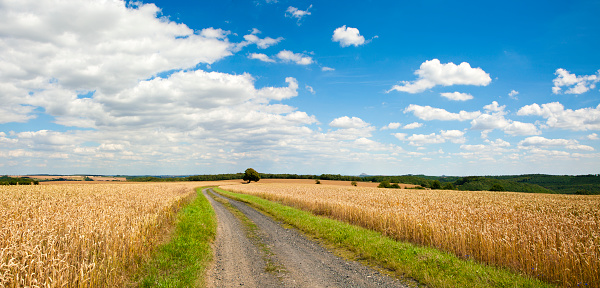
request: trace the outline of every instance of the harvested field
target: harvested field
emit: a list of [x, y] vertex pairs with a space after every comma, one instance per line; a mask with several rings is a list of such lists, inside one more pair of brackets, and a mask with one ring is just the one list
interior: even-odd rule
[[194, 189], [199, 183], [159, 183], [97, 184], [93, 185], [79, 184], [0, 186], [0, 287], [126, 287], [130, 274], [164, 237], [165, 228], [173, 221], [179, 207], [195, 194]]
[[[257, 184], [278, 184], [276, 183], [283, 184], [315, 184], [315, 179], [261, 179]], [[350, 181], [325, 180], [320, 180], [321, 185], [348, 186], [352, 186]], [[357, 182], [357, 187], [377, 187], [380, 183], [370, 182]], [[405, 184], [400, 183], [399, 186], [402, 188], [409, 188], [414, 187], [419, 185]]]
[[394, 238], [446, 250], [466, 259], [473, 259], [494, 265], [506, 267], [563, 286], [575, 286], [600, 287], [600, 207], [600, 196], [586, 196], [489, 192], [388, 189], [307, 184], [273, 184], [256, 183], [248, 185], [230, 185], [221, 187], [230, 191], [254, 195], [382, 232]]

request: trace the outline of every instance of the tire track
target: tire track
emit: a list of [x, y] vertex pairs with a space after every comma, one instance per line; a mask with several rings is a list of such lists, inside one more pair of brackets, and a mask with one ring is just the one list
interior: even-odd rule
[[[399, 281], [354, 261], [349, 261], [334, 255], [319, 244], [305, 237], [294, 229], [285, 228], [274, 220], [251, 207], [241, 202], [226, 198], [207, 188], [203, 193], [207, 194], [208, 189], [213, 196], [228, 200], [231, 205], [240, 211], [258, 227], [259, 243], [254, 243], [247, 239], [239, 239], [246, 235], [244, 227], [237, 218], [220, 203], [208, 197], [216, 211], [219, 224], [215, 249], [215, 264], [209, 272], [209, 287], [214, 283], [214, 287], [362, 287], [406, 287]], [[274, 259], [273, 261], [284, 268], [267, 273], [265, 260]], [[269, 256], [259, 248], [263, 245], [267, 247]]]

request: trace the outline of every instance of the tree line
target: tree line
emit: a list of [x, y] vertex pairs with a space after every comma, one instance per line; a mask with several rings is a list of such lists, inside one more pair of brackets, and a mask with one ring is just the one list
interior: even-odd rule
[[[561, 175], [530, 174], [526, 175], [484, 176], [469, 176], [465, 177], [453, 176], [402, 175], [396, 176], [373, 175], [359, 176], [332, 174], [311, 175], [307, 174], [281, 174], [259, 173], [261, 179], [309, 179], [383, 183], [382, 187], [393, 188], [392, 184], [399, 183], [417, 185], [425, 189], [438, 189], [472, 191], [505, 191], [535, 193], [549, 193], [595, 195], [600, 195], [600, 175], [596, 174], [575, 176]], [[242, 179], [245, 173], [233, 173], [231, 174], [211, 174], [175, 177], [139, 176], [135, 177], [127, 176], [128, 181], [153, 182], [182, 181], [212, 181]]]

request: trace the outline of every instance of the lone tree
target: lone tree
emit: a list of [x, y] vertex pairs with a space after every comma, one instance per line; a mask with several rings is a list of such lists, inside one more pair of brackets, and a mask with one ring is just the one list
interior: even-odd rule
[[260, 180], [260, 176], [258, 172], [252, 168], [249, 168], [245, 170], [245, 172], [243, 178], [244, 181], [248, 181], [249, 184], [252, 181], [258, 182]]

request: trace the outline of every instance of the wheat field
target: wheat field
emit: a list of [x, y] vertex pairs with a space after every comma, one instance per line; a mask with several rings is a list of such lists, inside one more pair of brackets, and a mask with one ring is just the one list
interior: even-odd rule
[[472, 259], [493, 265], [505, 267], [566, 287], [583, 286], [600, 288], [600, 196], [586, 196], [488, 192], [390, 189], [317, 185], [262, 184], [257, 183], [249, 185], [232, 185], [220, 187], [229, 191], [254, 195], [378, 231], [396, 239], [438, 248], [455, 254], [465, 259]]
[[165, 228], [174, 221], [178, 208], [195, 194], [194, 189], [199, 183], [133, 183], [88, 185], [84, 184], [0, 186], [0, 287], [121, 287], [130, 285], [130, 275], [153, 248], [164, 236]]

